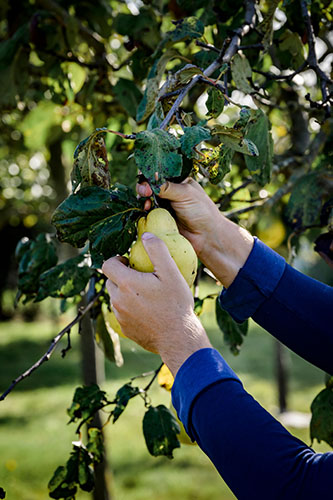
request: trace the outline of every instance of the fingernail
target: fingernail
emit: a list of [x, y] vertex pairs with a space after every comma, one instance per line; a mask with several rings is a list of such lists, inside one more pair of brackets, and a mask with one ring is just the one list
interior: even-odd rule
[[141, 238], [144, 240], [146, 240], [154, 238], [154, 235], [153, 234], [149, 232], [146, 232], [142, 234]]
[[138, 185], [137, 190], [137, 192], [140, 194], [138, 195], [145, 196], [146, 194], [146, 190], [145, 186]]

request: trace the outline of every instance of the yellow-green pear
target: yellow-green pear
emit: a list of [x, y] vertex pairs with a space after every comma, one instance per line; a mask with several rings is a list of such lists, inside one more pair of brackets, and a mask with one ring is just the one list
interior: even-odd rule
[[150, 211], [147, 216], [139, 219], [138, 224], [138, 236], [137, 240], [132, 246], [129, 259], [130, 266], [138, 271], [145, 272], [153, 272], [154, 268], [146, 252], [142, 242], [141, 237], [144, 232], [149, 232], [154, 234], [165, 242], [173, 259], [181, 273], [190, 287], [192, 286], [196, 276], [197, 268], [197, 256], [190, 242], [180, 234], [175, 220], [167, 210], [162, 208], [157, 208]]

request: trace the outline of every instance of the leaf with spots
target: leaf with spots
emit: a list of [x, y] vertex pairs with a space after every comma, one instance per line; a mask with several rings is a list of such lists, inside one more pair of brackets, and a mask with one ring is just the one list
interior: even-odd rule
[[141, 393], [140, 388], [131, 386], [131, 383], [127, 383], [118, 390], [116, 395], [115, 402], [116, 406], [112, 412], [113, 419], [113, 423], [115, 423], [123, 412], [127, 406], [129, 401], [134, 397]]
[[199, 19], [193, 16], [185, 18], [173, 22], [175, 29], [171, 30], [166, 33], [164, 38], [160, 44], [155, 52], [155, 54], [162, 50], [164, 47], [168, 47], [173, 44], [178, 42], [200, 38], [204, 35], [204, 26], [203, 22]]
[[273, 166], [273, 141], [270, 129], [271, 129], [271, 125], [269, 119], [262, 110], [258, 109], [252, 115], [246, 126], [246, 132], [244, 142], [247, 141], [247, 145], [255, 144], [255, 149], [257, 154], [249, 155], [245, 156], [246, 165], [255, 181], [264, 186], [270, 179]]
[[257, 147], [255, 143], [247, 137], [245, 138], [242, 130], [228, 127], [221, 125], [216, 125], [212, 130], [213, 135], [218, 135], [222, 143], [233, 150], [242, 153], [247, 156], [251, 156], [255, 157], [259, 156], [259, 152]]
[[166, 131], [159, 129], [152, 129], [154, 130], [140, 132], [136, 135], [134, 156], [138, 167], [149, 182], [154, 192], [158, 194], [161, 186], [167, 179], [179, 176], [182, 170], [182, 157], [177, 151], [180, 146], [178, 139]]
[[88, 186], [98, 186], [106, 189], [110, 187], [110, 176], [108, 164], [107, 152], [105, 146], [103, 129], [96, 129], [95, 132], [81, 142], [76, 148], [74, 152], [74, 160], [73, 169], [71, 174], [72, 190], [73, 194], [79, 187], [82, 188]]
[[177, 436], [180, 432], [180, 427], [174, 415], [163, 405], [160, 405], [156, 407], [150, 406], [144, 416], [143, 423], [143, 431], [147, 447], [151, 455], [156, 456], [164, 455], [171, 459], [173, 456], [173, 449], [181, 447]]
[[92, 275], [93, 271], [88, 265], [87, 259], [85, 255], [78, 255], [42, 273], [40, 277], [40, 284], [35, 302], [39, 302], [47, 297], [62, 298], [72, 297], [79, 294], [86, 286], [89, 280]]
[[250, 65], [246, 57], [237, 53], [233, 58], [231, 62], [231, 72], [236, 88], [241, 91], [247, 94], [253, 92], [254, 89], [250, 86], [249, 80], [252, 75], [252, 70]]
[[213, 87], [208, 89], [207, 94], [208, 92], [208, 98], [206, 102], [206, 106], [208, 110], [208, 114], [214, 118], [217, 118], [222, 112], [224, 108], [225, 100], [223, 95], [221, 91], [216, 88]]

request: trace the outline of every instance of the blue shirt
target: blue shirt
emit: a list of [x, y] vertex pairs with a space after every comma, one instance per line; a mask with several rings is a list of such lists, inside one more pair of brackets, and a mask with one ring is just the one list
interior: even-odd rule
[[[173, 404], [188, 433], [209, 457], [220, 474], [239, 500], [316, 500], [332, 499], [333, 453], [317, 453], [293, 436], [245, 391], [239, 378], [215, 349], [207, 348], [196, 352], [186, 360], [177, 373], [172, 390]], [[333, 374], [333, 288], [305, 276], [288, 265], [283, 258], [256, 239], [252, 250], [244, 266], [228, 289], [224, 289], [219, 298], [221, 306], [237, 321], [242, 321], [251, 316], [254, 320], [295, 352], [315, 365], [329, 373]]]

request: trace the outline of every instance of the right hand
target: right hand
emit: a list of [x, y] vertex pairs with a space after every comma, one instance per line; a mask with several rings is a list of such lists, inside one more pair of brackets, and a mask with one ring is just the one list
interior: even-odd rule
[[[180, 233], [190, 241], [200, 259], [203, 260], [205, 251], [210, 246], [210, 242], [216, 230], [216, 226], [223, 217], [216, 206], [198, 183], [191, 178], [187, 178], [186, 180], [179, 184], [167, 182], [161, 186], [159, 197], [170, 201], [172, 207], [175, 212]], [[152, 195], [152, 191], [148, 183], [137, 184], [137, 191], [139, 195], [148, 197]], [[150, 200], [147, 200], [144, 208], [150, 210], [151, 204]]]

